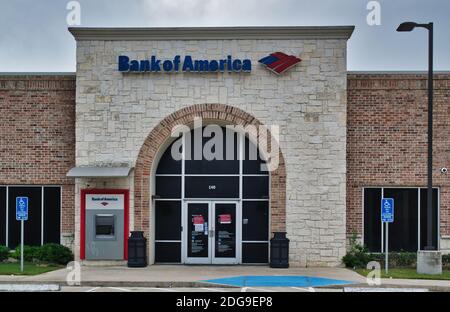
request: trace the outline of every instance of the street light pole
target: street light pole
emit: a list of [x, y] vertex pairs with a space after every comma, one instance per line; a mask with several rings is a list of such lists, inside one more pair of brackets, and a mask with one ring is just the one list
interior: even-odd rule
[[427, 24], [420, 24], [412, 22], [403, 22], [396, 30], [400, 32], [410, 32], [416, 27], [427, 28], [429, 36], [428, 49], [428, 141], [427, 174], [427, 237], [425, 250], [437, 250], [437, 246], [433, 246], [433, 237], [432, 233], [433, 221], [433, 176], [432, 178], [433, 170], [433, 98], [433, 23], [431, 22]]
[[429, 53], [428, 57], [429, 61], [428, 76], [428, 174], [427, 197], [427, 244], [425, 248], [427, 250], [435, 250], [435, 246], [433, 246], [432, 232], [433, 218], [433, 191], [432, 187], [433, 183], [433, 176], [432, 178], [433, 170], [433, 125], [433, 23], [429, 23], [426, 28], [428, 29], [429, 37]]
[[397, 30], [402, 32], [411, 31], [416, 27], [426, 28], [428, 30], [429, 38], [429, 46], [428, 57], [429, 61], [428, 76], [428, 148], [427, 177], [427, 229], [426, 233], [427, 237], [426, 241], [425, 250], [417, 250], [417, 272], [423, 274], [442, 275], [442, 255], [438, 248], [438, 242], [433, 246], [433, 180], [432, 176], [433, 172], [433, 93], [433, 23], [431, 22], [427, 24], [420, 24], [412, 22], [405, 22], [400, 24]]

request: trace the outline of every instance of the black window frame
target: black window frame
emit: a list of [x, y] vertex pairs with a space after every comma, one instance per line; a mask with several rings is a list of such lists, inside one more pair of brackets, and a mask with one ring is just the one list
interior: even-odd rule
[[[39, 203], [39, 218], [35, 219], [34, 227], [39, 227], [39, 234], [35, 230], [33, 235], [28, 235], [29, 239], [25, 235], [25, 244], [35, 246], [40, 246], [47, 243], [53, 243], [60, 244], [62, 231], [62, 199], [63, 185], [38, 185], [2, 184], [0, 188], [4, 189], [6, 197], [4, 203], [0, 203], [0, 209], [4, 210], [8, 209], [8, 219], [5, 213], [4, 228], [0, 227], [0, 230], [4, 231], [4, 235], [2, 243], [10, 248], [15, 248], [19, 243], [15, 237], [18, 233], [12, 233], [11, 231], [17, 232], [17, 226], [15, 218], [15, 198], [11, 197], [18, 197], [10, 190], [19, 189], [24, 189], [19, 192], [21, 196], [30, 197], [27, 189], [40, 190], [40, 197], [34, 201]], [[25, 230], [27, 233], [27, 227], [34, 220], [30, 218], [25, 223]], [[53, 192], [55, 198], [49, 201], [48, 197]], [[52, 213], [51, 217], [48, 213]], [[29, 240], [32, 236], [32, 241]], [[43, 223], [44, 228], [41, 227]], [[42, 208], [42, 202], [44, 205]], [[8, 229], [8, 235], [6, 232]]]
[[[400, 186], [383, 186], [371, 187], [362, 187], [363, 192], [362, 197], [362, 241], [365, 246], [369, 248], [369, 251], [376, 253], [383, 253], [385, 248], [386, 228], [384, 224], [381, 231], [381, 197], [388, 198], [393, 196], [388, 191], [397, 190], [413, 190], [416, 195], [415, 201], [417, 206], [411, 215], [418, 216], [420, 212], [423, 214], [421, 202], [423, 202], [423, 196], [419, 197], [419, 193], [423, 194], [424, 190], [426, 195], [426, 187], [420, 186], [416, 187]], [[380, 211], [373, 216], [379, 219], [377, 232], [379, 237], [368, 239], [368, 235], [366, 226], [367, 222], [366, 218], [367, 214], [366, 209], [366, 198], [367, 190], [376, 190], [380, 193], [379, 202]], [[416, 252], [419, 250], [424, 250], [422, 240], [423, 242], [423, 222], [417, 217], [417, 223], [415, 223], [415, 231], [416, 237], [414, 247], [409, 250], [396, 250], [392, 240], [397, 237], [392, 233], [392, 226], [389, 227], [389, 251], [405, 251]], [[435, 248], [439, 248], [440, 216], [440, 187], [433, 187], [434, 198], [433, 204], [435, 211], [434, 215], [437, 219], [435, 224], [436, 228], [433, 230], [435, 234], [434, 241], [436, 244]], [[395, 223], [398, 208], [396, 202], [394, 202], [394, 207], [395, 211], [394, 222]], [[377, 241], [375, 245], [380, 247], [375, 249], [373, 249], [374, 244], [373, 241]], [[372, 246], [366, 243], [372, 240]], [[383, 243], [381, 240], [381, 235], [383, 235]]]

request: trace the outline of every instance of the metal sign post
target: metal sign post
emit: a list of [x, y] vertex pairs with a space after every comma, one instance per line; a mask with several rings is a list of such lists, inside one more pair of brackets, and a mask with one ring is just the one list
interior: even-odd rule
[[21, 272], [25, 271], [24, 270], [24, 220], [19, 221], [21, 222]]
[[16, 197], [16, 220], [21, 222], [21, 262], [20, 267], [22, 273], [24, 270], [24, 221], [28, 220], [28, 197]]
[[394, 199], [392, 198], [382, 198], [381, 203], [381, 220], [385, 225], [386, 223], [386, 233], [385, 238], [386, 236], [385, 249], [385, 271], [387, 275], [388, 273], [388, 268], [389, 270], [388, 263], [388, 253], [389, 231], [388, 233], [389, 223], [395, 222], [394, 221]]
[[385, 271], [387, 275], [389, 270], [388, 265], [388, 255], [389, 251], [388, 246], [389, 236], [388, 232], [389, 224], [388, 222], [385, 222], [386, 226], [386, 243], [385, 260]]

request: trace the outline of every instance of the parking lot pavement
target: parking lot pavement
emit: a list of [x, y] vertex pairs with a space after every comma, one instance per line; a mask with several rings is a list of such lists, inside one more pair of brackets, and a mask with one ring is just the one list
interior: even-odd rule
[[291, 287], [255, 287], [233, 288], [200, 287], [198, 288], [194, 287], [190, 288], [169, 288], [147, 287], [73, 287], [65, 286], [61, 288], [61, 292], [200, 292], [204, 293], [213, 292], [284, 292], [342, 292], [342, 289], [311, 288]]

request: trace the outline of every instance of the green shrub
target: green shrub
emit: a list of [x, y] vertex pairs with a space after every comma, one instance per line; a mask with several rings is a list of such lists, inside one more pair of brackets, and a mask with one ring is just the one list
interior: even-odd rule
[[450, 254], [445, 254], [447, 255], [442, 255], [442, 265], [443, 269], [450, 269]]
[[39, 254], [39, 260], [43, 262], [58, 264], [62, 264], [64, 265], [73, 260], [73, 255], [70, 249], [62, 245], [50, 243], [44, 245], [40, 247]]
[[[24, 245], [24, 260], [28, 262], [43, 262], [57, 264], [66, 264], [73, 260], [73, 255], [70, 249], [62, 245], [50, 243], [51, 244], [45, 244], [42, 246], [32, 246]], [[11, 255], [14, 259], [20, 260], [21, 254], [21, 249], [18, 245]]]
[[0, 262], [7, 260], [9, 256], [10, 252], [8, 247], [4, 246], [0, 246]]
[[[416, 266], [417, 258], [417, 254], [413, 252], [389, 252], [389, 266], [393, 268], [413, 268]], [[370, 261], [375, 261], [379, 262], [382, 267], [384, 267], [385, 261], [385, 253], [370, 253], [369, 255]]]
[[355, 268], [366, 268], [367, 263], [371, 261], [370, 256], [367, 252], [367, 248], [357, 242], [357, 238], [356, 234], [353, 234], [350, 239], [350, 249], [347, 253], [342, 260], [346, 267]]
[[393, 267], [404, 267], [402, 268], [411, 267], [416, 267], [417, 259], [417, 253], [413, 252], [392, 252], [394, 253], [389, 253], [389, 264]]
[[[39, 255], [40, 247], [38, 246], [32, 246], [24, 245], [24, 261], [31, 262], [39, 260]], [[19, 260], [21, 259], [21, 247], [20, 245], [16, 247], [14, 251], [11, 255], [12, 258]]]
[[[353, 234], [350, 239], [350, 249], [346, 255], [344, 256], [342, 260], [346, 267], [355, 268], [366, 268], [367, 264], [372, 261], [378, 261], [382, 267], [384, 267], [385, 261], [385, 253], [369, 253], [366, 247], [358, 243], [356, 234]], [[416, 253], [412, 252], [389, 252], [389, 267], [395, 267], [400, 268], [415, 267], [416, 265], [417, 257]], [[444, 255], [443, 257], [443, 264], [444, 262]], [[449, 264], [450, 262], [450, 255], [449, 257]]]
[[[381, 267], [384, 267], [385, 263], [385, 253], [369, 253], [366, 248], [357, 242], [357, 238], [354, 233], [350, 239], [350, 249], [348, 253], [344, 256], [342, 260], [346, 267], [355, 268], [366, 268], [367, 264], [372, 261], [379, 262]], [[392, 268], [415, 268], [417, 260], [417, 254], [414, 252], [402, 252], [389, 252], [389, 266]], [[450, 255], [444, 255], [442, 260], [444, 268], [446, 262], [450, 267]]]

